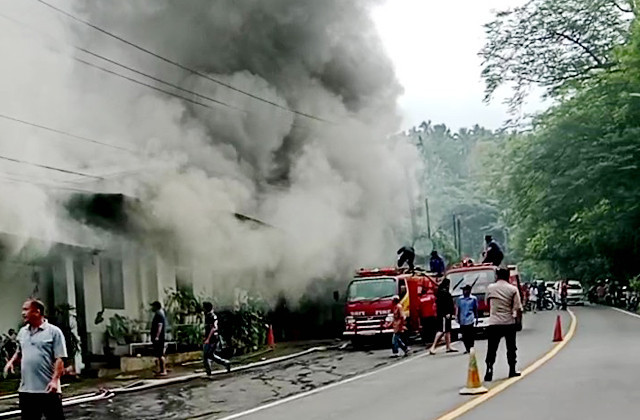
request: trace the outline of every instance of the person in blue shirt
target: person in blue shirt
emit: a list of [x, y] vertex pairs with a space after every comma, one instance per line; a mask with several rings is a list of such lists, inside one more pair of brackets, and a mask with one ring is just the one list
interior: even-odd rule
[[475, 327], [478, 321], [478, 302], [476, 297], [471, 294], [472, 285], [467, 284], [462, 287], [463, 295], [458, 298], [456, 308], [457, 306], [457, 318], [460, 328], [465, 349], [465, 353], [469, 353], [475, 342]]
[[430, 272], [435, 273], [439, 276], [443, 275], [445, 271], [445, 264], [443, 259], [439, 256], [437, 251], [433, 250], [431, 253], [431, 257], [429, 263], [430, 268]]

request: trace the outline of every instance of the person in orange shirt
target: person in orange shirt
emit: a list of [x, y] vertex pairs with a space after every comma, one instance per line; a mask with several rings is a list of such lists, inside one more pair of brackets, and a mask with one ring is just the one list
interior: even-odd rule
[[401, 334], [406, 330], [405, 321], [405, 316], [401, 305], [399, 296], [393, 296], [393, 317], [392, 326], [393, 330], [392, 343], [392, 357], [398, 357], [398, 348], [402, 349], [404, 356], [407, 356], [409, 352], [409, 347], [402, 341]]

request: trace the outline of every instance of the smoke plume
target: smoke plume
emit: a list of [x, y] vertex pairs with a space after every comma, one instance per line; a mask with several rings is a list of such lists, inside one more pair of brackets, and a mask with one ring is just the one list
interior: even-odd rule
[[[259, 97], [261, 101], [166, 63], [64, 16], [37, 1], [2, 1], [0, 34], [3, 68], [0, 113], [118, 146], [131, 151], [105, 147], [0, 119], [0, 154], [102, 178], [51, 171], [13, 162], [0, 162], [1, 228], [18, 234], [52, 240], [108, 242], [114, 235], [79, 224], [63, 212], [65, 200], [74, 189], [134, 196], [141, 206], [145, 236], [136, 238], [168, 255], [174, 247], [203, 272], [213, 273], [210, 291], [219, 286], [269, 286], [267, 290], [299, 293], [313, 279], [346, 276], [357, 266], [391, 264], [397, 248], [410, 240], [409, 224], [411, 185], [420, 166], [412, 146], [390, 140], [399, 123], [395, 102], [401, 90], [369, 14], [378, 1], [345, 0], [155, 0], [123, 2], [49, 0], [52, 4], [136, 44], [226, 84]], [[227, 104], [222, 105], [170, 87], [96, 58], [77, 48], [86, 49], [170, 83]], [[182, 96], [171, 96], [95, 68], [87, 62]], [[267, 228], [237, 221], [234, 212], [250, 216], [271, 225]], [[147, 232], [163, 232], [162, 240]]]

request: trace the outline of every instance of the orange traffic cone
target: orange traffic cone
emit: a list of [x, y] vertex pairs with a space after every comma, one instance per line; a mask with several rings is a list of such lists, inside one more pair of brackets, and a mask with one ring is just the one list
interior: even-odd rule
[[558, 315], [556, 321], [553, 342], [559, 342], [563, 341], [562, 330], [561, 323], [561, 319], [560, 315]]
[[274, 334], [272, 325], [269, 325], [268, 327], [267, 342], [268, 347], [273, 348], [275, 348], [276, 345], [275, 344]]
[[475, 348], [472, 348], [470, 352], [469, 366], [468, 371], [467, 385], [458, 392], [462, 395], [475, 395], [487, 393], [488, 389], [484, 387], [480, 379], [476, 358]]

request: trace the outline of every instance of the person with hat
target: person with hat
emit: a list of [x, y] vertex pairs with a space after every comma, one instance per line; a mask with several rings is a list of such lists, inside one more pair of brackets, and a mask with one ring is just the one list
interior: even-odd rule
[[150, 333], [154, 356], [157, 358], [157, 362], [158, 369], [155, 373], [161, 376], [167, 376], [165, 357], [165, 338], [167, 322], [165, 313], [160, 302], [156, 301], [150, 305], [154, 314], [151, 325]]
[[474, 346], [475, 342], [475, 327], [478, 321], [478, 301], [476, 297], [471, 294], [472, 288], [471, 284], [467, 284], [462, 287], [463, 294], [457, 299], [456, 312], [456, 317], [460, 326], [460, 329], [465, 349], [465, 353], [469, 353]]

